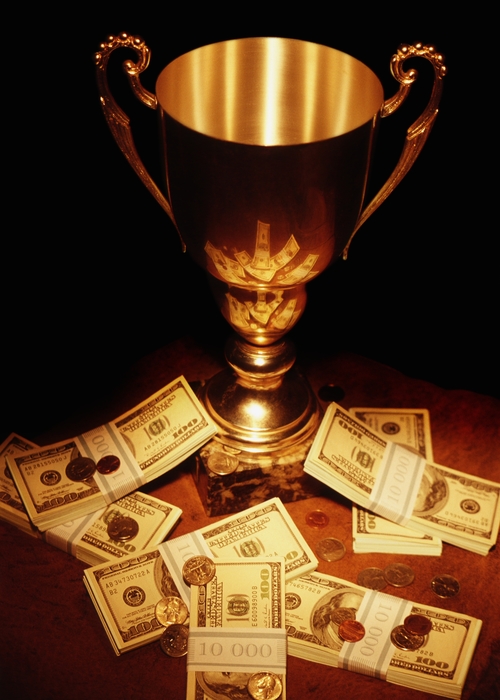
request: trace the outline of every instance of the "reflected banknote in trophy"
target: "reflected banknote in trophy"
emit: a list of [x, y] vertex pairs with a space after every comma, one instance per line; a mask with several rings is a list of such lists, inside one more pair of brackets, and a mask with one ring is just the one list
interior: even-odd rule
[[[294, 368], [295, 350], [285, 336], [301, 316], [306, 304], [305, 284], [347, 251], [353, 235], [405, 176], [424, 145], [436, 117], [446, 69], [442, 57], [431, 45], [401, 45], [389, 64], [400, 89], [386, 101], [379, 78], [359, 60], [327, 46], [286, 38], [244, 38], [204, 46], [178, 57], [160, 72], [153, 95], [140, 84], [140, 74], [148, 67], [150, 51], [141, 38], [124, 34], [108, 37], [95, 56], [101, 104], [110, 129], [132, 167], [174, 223], [184, 248], [207, 273], [220, 310], [236, 333], [226, 344], [228, 367], [205, 384], [200, 397], [219, 431], [202, 456], [208, 469], [215, 474], [303, 461], [319, 424], [322, 412], [305, 378]], [[413, 68], [405, 70], [406, 59], [418, 57], [429, 61], [434, 71], [432, 94], [424, 112], [408, 130], [401, 157], [392, 175], [373, 200], [365, 206], [364, 199], [375, 134], [380, 119], [393, 113], [404, 101], [417, 74]], [[163, 190], [152, 180], [136, 151], [128, 118], [115, 101], [108, 87], [107, 68], [110, 55], [121, 47], [134, 50], [138, 59], [123, 62], [134, 93], [144, 104], [158, 112], [165, 178]]]

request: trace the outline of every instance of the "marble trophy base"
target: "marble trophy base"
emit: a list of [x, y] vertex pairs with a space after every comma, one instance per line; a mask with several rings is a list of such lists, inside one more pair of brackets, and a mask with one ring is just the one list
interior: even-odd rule
[[319, 481], [304, 473], [303, 466], [314, 437], [312, 436], [298, 445], [275, 453], [264, 461], [260, 455], [255, 461], [240, 462], [235, 470], [226, 474], [218, 474], [211, 470], [210, 465], [219, 470], [224, 461], [229, 469], [235, 456], [222, 447], [216, 440], [211, 440], [196, 455], [196, 466], [194, 476], [196, 486], [207, 515], [211, 516], [228, 515], [238, 512], [274, 497], [279, 497], [284, 503], [296, 501], [320, 495], [322, 491], [322, 485]]
[[268, 345], [257, 346], [235, 335], [228, 339], [225, 351], [228, 367], [214, 376], [200, 388], [198, 395], [209, 415], [218, 427], [218, 434], [197, 453], [195, 481], [202, 501], [209, 516], [235, 513], [274, 497], [279, 497], [285, 503], [318, 495], [320, 487], [318, 481], [304, 473], [303, 466], [322, 417], [322, 411], [308, 381], [295, 367], [295, 348], [289, 340], [282, 339]]

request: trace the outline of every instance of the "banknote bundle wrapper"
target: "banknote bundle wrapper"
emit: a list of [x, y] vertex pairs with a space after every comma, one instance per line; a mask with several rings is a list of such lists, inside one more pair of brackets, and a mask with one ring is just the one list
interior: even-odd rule
[[74, 438], [19, 454], [6, 456], [8, 466], [29, 517], [38, 530], [44, 531], [93, 512], [120, 499], [173, 468], [194, 452], [215, 434], [216, 429], [184, 378], [180, 377], [149, 398], [109, 423]]
[[[131, 554], [160, 543], [165, 539], [179, 519], [182, 513], [180, 508], [148, 494], [137, 491], [95, 512], [50, 529], [42, 533], [34, 527], [28, 517], [15, 485], [9, 475], [8, 469], [3, 469], [0, 474], [0, 519], [9, 522], [28, 534], [38, 538], [42, 538], [50, 544], [70, 554], [92, 566]], [[6, 453], [17, 454], [36, 448], [35, 444], [15, 434], [11, 434], [0, 446], [0, 461]], [[115, 538], [110, 536], [110, 532], [116, 534]]]
[[110, 641], [117, 655], [159, 639], [164, 629], [156, 618], [155, 609], [160, 600], [169, 596], [181, 597], [188, 607], [190, 606], [190, 588], [183, 579], [182, 570], [185, 561], [193, 556], [202, 555], [210, 557], [216, 564], [219, 560], [239, 562], [259, 558], [283, 557], [284, 561], [284, 575], [287, 580], [314, 570], [318, 562], [280, 500], [275, 498], [188, 534], [167, 541], [136, 556], [127, 556], [109, 566], [95, 566], [84, 571], [84, 582]]
[[251, 698], [247, 690], [247, 685], [253, 674], [264, 674], [262, 697], [276, 697], [275, 693], [266, 696], [266, 689], [273, 686], [276, 681], [282, 685], [280, 700], [286, 700], [286, 668], [285, 593], [284, 560], [255, 558], [232, 562], [217, 561], [214, 579], [203, 585], [192, 585], [189, 630], [187, 667], [188, 673], [186, 699], [191, 700], [211, 700], [216, 697]]
[[397, 523], [485, 556], [496, 543], [500, 519], [500, 484], [427, 461], [418, 454], [386, 439], [333, 402], [328, 407], [305, 463], [305, 471], [360, 506]]
[[[406, 687], [450, 698], [460, 698], [481, 629], [482, 621], [466, 615], [412, 602], [365, 588], [344, 580], [315, 572], [286, 583], [286, 622], [288, 637], [288, 654], [311, 661], [361, 673]], [[391, 633], [409, 615], [418, 615], [431, 619], [432, 627], [419, 647], [413, 650], [404, 650], [393, 643]], [[344, 642], [339, 635], [339, 626], [348, 616], [364, 624], [365, 636], [356, 643]]]
[[[439, 538], [405, 527], [357, 506], [353, 504], [352, 513], [353, 552], [358, 553], [390, 553], [436, 556], [442, 554], [442, 542]], [[429, 411], [425, 409], [353, 407], [349, 411], [355, 418], [364, 422], [376, 432], [382, 433], [390, 440], [418, 452], [429, 462], [433, 462], [432, 442]]]

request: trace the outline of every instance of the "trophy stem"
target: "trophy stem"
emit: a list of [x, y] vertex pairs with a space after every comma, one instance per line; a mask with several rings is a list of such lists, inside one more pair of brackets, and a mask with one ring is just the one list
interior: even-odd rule
[[293, 366], [295, 359], [295, 348], [289, 340], [281, 340], [268, 346], [258, 347], [234, 336], [229, 339], [226, 348], [226, 357], [230, 367], [214, 376], [203, 388], [200, 397], [211, 417], [218, 424], [219, 432], [214, 440], [239, 456], [237, 460], [261, 465], [275, 459], [276, 452], [300, 449], [302, 443], [309, 442], [318, 427], [321, 416], [321, 411], [315, 396], [307, 381]]

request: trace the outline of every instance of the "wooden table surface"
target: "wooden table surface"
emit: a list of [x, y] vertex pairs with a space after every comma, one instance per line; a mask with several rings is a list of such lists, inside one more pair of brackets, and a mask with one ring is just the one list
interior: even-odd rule
[[[157, 642], [116, 658], [82, 581], [84, 563], [5, 524], [0, 522], [2, 624], [1, 651], [3, 697], [14, 700], [79, 700], [100, 699], [183, 700], [186, 686], [186, 658], [167, 658]], [[416, 579], [409, 587], [397, 589], [395, 594], [419, 603], [447, 608], [483, 619], [483, 626], [462, 696], [466, 700], [499, 698], [500, 638], [500, 555], [497, 546], [485, 557], [445, 544], [440, 557], [381, 554], [353, 554], [352, 547], [350, 503], [325, 486], [321, 496], [285, 505], [296, 524], [312, 548], [324, 536], [336, 536], [346, 544], [347, 555], [338, 562], [320, 562], [317, 570], [355, 582], [358, 572], [369, 566], [383, 567], [398, 560], [413, 567]], [[388, 367], [359, 356], [345, 353], [323, 358], [319, 352], [302, 359], [301, 365], [315, 390], [326, 384], [335, 383], [345, 391], [342, 406], [425, 407], [430, 411], [435, 462], [500, 482], [500, 402], [493, 398], [464, 391], [448, 391], [423, 381], [411, 379]], [[115, 394], [97, 402], [92, 412], [73, 417], [44, 435], [25, 436], [44, 444], [73, 436], [115, 417], [182, 373], [190, 381], [206, 380], [220, 368], [222, 363], [190, 338], [183, 338], [146, 357], [133, 366]], [[287, 700], [342, 698], [365, 698], [371, 693], [382, 699], [412, 699], [436, 697], [360, 675], [289, 657], [287, 675]], [[149, 492], [183, 508], [183, 516], [170, 536], [178, 536], [220, 519], [207, 517], [195, 487], [190, 463], [185, 463], [145, 487]], [[442, 601], [429, 589], [432, 576], [442, 573], [453, 574], [462, 584], [458, 596]], [[318, 507], [330, 517], [330, 524], [325, 530], [313, 530], [306, 524], [305, 515]]]

